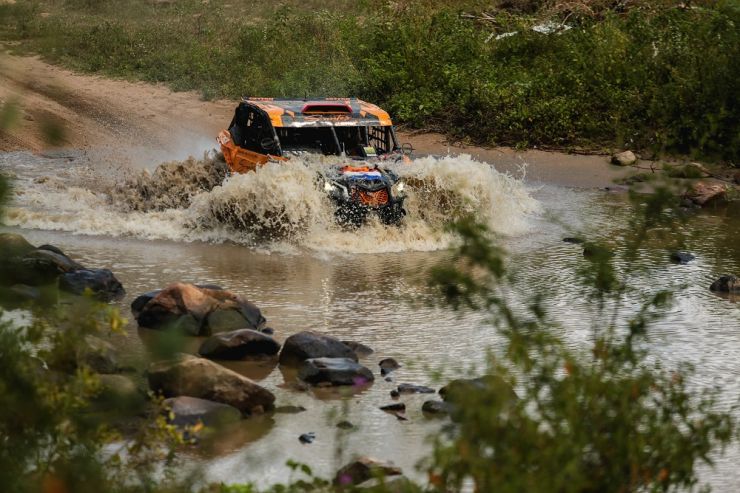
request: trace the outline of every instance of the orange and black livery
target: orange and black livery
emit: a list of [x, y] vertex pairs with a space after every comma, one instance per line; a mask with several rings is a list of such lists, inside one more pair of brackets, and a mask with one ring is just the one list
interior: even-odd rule
[[386, 165], [409, 162], [410, 145], [399, 145], [391, 119], [387, 112], [373, 104], [354, 98], [292, 99], [256, 98], [244, 98], [238, 105], [229, 127], [219, 134], [218, 141], [230, 170], [235, 173], [249, 172], [271, 161], [285, 161], [308, 154], [330, 155], [345, 158], [348, 162], [330, 169], [322, 176], [325, 190], [337, 205], [337, 218], [341, 223], [359, 225], [369, 213], [376, 213], [385, 223], [398, 223], [403, 216], [404, 184]]

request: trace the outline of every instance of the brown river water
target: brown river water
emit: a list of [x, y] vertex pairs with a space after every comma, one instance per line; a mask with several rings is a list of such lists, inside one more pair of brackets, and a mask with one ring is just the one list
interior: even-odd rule
[[[501, 343], [483, 314], [434, 308], [426, 281], [429, 268], [450, 257], [451, 238], [444, 228], [445, 219], [471, 212], [498, 234], [514, 275], [512, 297], [517, 302], [536, 292], [545, 294], [550, 315], [561, 324], [564, 338], [577, 349], [589, 339], [593, 311], [578, 285], [577, 269], [584, 263], [581, 247], [561, 242], [576, 231], [590, 238], [607, 240], [618, 249], [632, 208], [623, 195], [525, 182], [465, 157], [423, 158], [401, 171], [410, 186], [409, 215], [400, 229], [373, 223], [351, 233], [334, 227], [330, 207], [312, 183], [323, 162], [309, 162], [304, 166], [272, 166], [260, 173], [233, 177], [212, 190], [198, 193], [182, 168], [162, 177], [171, 182], [165, 188], [156, 175], [144, 178], [150, 193], [144, 201], [127, 172], [115, 172], [80, 153], [69, 152], [46, 158], [24, 153], [0, 153], [0, 168], [15, 178], [15, 196], [3, 220], [3, 229], [22, 233], [33, 244], [52, 243], [87, 266], [111, 268], [125, 286], [128, 296], [117, 304], [130, 319], [129, 303], [139, 294], [175, 281], [215, 283], [245, 296], [260, 306], [279, 341], [300, 330], [311, 329], [370, 345], [376, 352], [361, 361], [378, 375], [374, 384], [355, 394], [334, 390], [298, 391], [289, 385], [293, 377], [270, 362], [227, 364], [275, 392], [278, 405], [305, 406], [305, 413], [280, 413], [248, 419], [210, 441], [200, 450], [183, 454], [190, 466], [201, 467], [208, 479], [227, 482], [253, 481], [263, 485], [290, 479], [286, 460], [307, 463], [318, 475], [329, 476], [353, 454], [365, 454], [393, 461], [412, 477], [425, 478], [414, 468], [430, 450], [428, 440], [444, 422], [423, 417], [420, 409], [427, 396], [403, 396], [409, 420], [401, 421], [377, 408], [391, 402], [389, 391], [404, 382], [438, 387], [447, 379], [472, 372], [483, 364], [486, 350]], [[740, 301], [718, 297], [707, 286], [722, 273], [740, 274], [740, 208], [733, 206], [701, 211], [675, 231], [667, 232], [666, 244], [648, 244], [639, 261], [645, 269], [632, 280], [636, 290], [629, 294], [623, 315], [628, 316], [649, 293], [670, 287], [678, 291], [666, 317], [651, 328], [650, 343], [655, 357], [668, 367], [684, 360], [696, 364], [695, 386], [722, 388], [722, 406], [733, 406], [740, 396]], [[702, 478], [720, 492], [740, 490], [740, 447], [733, 445], [717, 462], [716, 469], [702, 469]], [[145, 353], [149, 335], [130, 324], [119, 344], [135, 358]], [[684, 248], [698, 257], [688, 265], [670, 264], [664, 247], [681, 233], [685, 238]], [[379, 376], [377, 361], [392, 356], [403, 364], [388, 383]], [[344, 434], [334, 425], [344, 418], [357, 425], [357, 430]], [[302, 446], [297, 437], [306, 432], [316, 433], [315, 443]], [[191, 167], [209, 167], [207, 160], [190, 162]], [[167, 194], [193, 199], [167, 201]], [[247, 218], [243, 224], [227, 218]]]

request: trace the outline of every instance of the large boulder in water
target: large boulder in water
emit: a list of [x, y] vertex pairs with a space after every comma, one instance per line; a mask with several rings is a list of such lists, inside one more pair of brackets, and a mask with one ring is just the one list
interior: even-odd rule
[[97, 298], [103, 301], [108, 301], [120, 299], [124, 296], [125, 290], [120, 282], [109, 269], [81, 269], [62, 274], [59, 279], [59, 288], [64, 291], [78, 295], [82, 295], [88, 290]]
[[354, 361], [359, 360], [356, 354], [350, 347], [333, 337], [312, 331], [303, 331], [288, 337], [284, 343], [283, 348], [280, 354], [280, 363], [286, 365], [298, 365], [307, 359], [318, 358], [348, 358]]
[[75, 294], [83, 294], [86, 289], [90, 289], [97, 298], [107, 301], [120, 298], [125, 292], [122, 285], [109, 269], [87, 269], [79, 263], [73, 260], [60, 249], [51, 245], [46, 245], [36, 248], [19, 235], [4, 232], [0, 237], [0, 285], [42, 286], [51, 285], [55, 287], [58, 279], [60, 289]]
[[711, 284], [710, 290], [715, 292], [736, 293], [740, 293], [740, 279], [733, 275], [723, 275], [718, 279]]
[[216, 427], [241, 420], [241, 414], [239, 410], [230, 405], [198, 398], [186, 396], [181, 396], [164, 400], [164, 407], [169, 410], [168, 420], [172, 424], [179, 427], [193, 426], [200, 423], [207, 426]]
[[35, 250], [35, 247], [31, 244], [21, 235], [13, 233], [0, 233], [0, 258], [5, 259], [13, 257], [18, 257]]
[[153, 391], [162, 393], [166, 397], [190, 396], [231, 405], [246, 414], [259, 413], [272, 408], [276, 397], [271, 392], [247, 378], [235, 372], [206, 359], [186, 355], [182, 355], [174, 360], [155, 362], [148, 369], [147, 376], [150, 387]]
[[51, 284], [61, 275], [82, 268], [82, 266], [65, 255], [44, 249], [34, 249], [18, 256], [4, 257], [0, 261], [2, 265], [3, 281], [36, 286]]
[[257, 307], [246, 299], [227, 290], [202, 287], [185, 283], [174, 283], [159, 291], [143, 295], [132, 302], [132, 310], [140, 327], [153, 329], [176, 328], [192, 335], [210, 335], [217, 332], [231, 331], [246, 328], [257, 330], [263, 328], [266, 321]]
[[374, 379], [372, 372], [367, 368], [359, 364], [355, 360], [348, 358], [313, 358], [305, 361], [299, 370], [298, 374], [298, 378], [307, 383], [315, 385], [327, 384], [336, 386], [343, 385], [362, 385], [372, 382]]
[[703, 181], [694, 182], [684, 197], [693, 203], [699, 206], [704, 206], [714, 202], [722, 201], [726, 198], [727, 190], [726, 186], [722, 184], [710, 183]]
[[240, 329], [240, 330], [222, 333], [211, 336], [200, 346], [199, 354], [204, 357], [213, 359], [238, 360], [248, 357], [273, 356], [279, 352], [280, 348], [280, 344], [268, 335], [261, 332], [250, 329]]

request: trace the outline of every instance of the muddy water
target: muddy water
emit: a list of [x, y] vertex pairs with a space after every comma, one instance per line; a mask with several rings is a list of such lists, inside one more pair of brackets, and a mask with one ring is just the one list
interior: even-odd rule
[[[259, 381], [277, 395], [277, 405], [303, 406], [308, 410], [297, 414], [276, 414], [248, 420], [210, 441], [204, 450], [185, 456], [190, 464], [202, 466], [209, 478], [226, 482], [253, 481], [264, 484], [288, 479], [287, 459], [308, 463], [318, 474], [328, 476], [348, 457], [356, 452], [392, 460], [413, 477], [415, 464], [428, 452], [427, 438], [438, 430], [440, 422], [423, 418], [420, 408], [425, 396], [405, 396], [409, 421], [400, 421], [377, 408], [392, 401], [387, 393], [400, 382], [440, 386], [431, 376], [435, 369], [450, 377], [482, 364], [486, 348], [499, 343], [483, 315], [468, 312], [459, 314], [430, 307], [425, 272], [434, 264], [447, 258], [449, 238], [442, 228], [442, 212], [447, 209], [473, 210], [501, 236], [515, 274], [513, 298], [520, 301], [535, 292], [546, 293], [550, 315], [561, 324], [564, 337], [576, 348], [589, 338], [593, 311], [577, 285], [577, 270], [583, 263], [580, 247], [561, 242], [562, 237], [578, 230], [620, 246], [630, 208], [624, 197], [600, 192], [521, 183], [465, 158], [419, 161], [406, 178], [420, 182], [418, 194], [409, 198], [410, 222], [399, 231], [372, 224], [350, 234], [333, 228], [320, 194], [305, 193], [314, 174], [302, 175], [277, 167], [258, 177], [242, 177], [199, 195], [176, 209], [131, 206], [134, 199], [109, 198], [110, 185], [93, 164], [76, 154], [50, 160], [19, 153], [0, 155], [0, 167], [16, 175], [16, 195], [5, 219], [9, 229], [23, 233], [32, 243], [53, 243], [89, 266], [112, 268], [130, 293], [120, 304], [125, 314], [134, 295], [175, 281], [216, 283], [247, 296], [261, 307], [279, 339], [306, 328], [365, 343], [377, 351], [362, 362], [376, 370], [379, 359], [391, 356], [404, 363], [389, 383], [379, 377], [372, 386], [346, 394], [332, 390], [301, 392], [290, 387], [293, 376], [267, 361], [258, 364], [232, 363], [228, 366]], [[722, 406], [735, 403], [740, 393], [740, 302], [713, 296], [706, 287], [720, 273], [740, 273], [740, 211], [733, 208], [701, 212], [681, 228], [686, 237], [686, 248], [698, 257], [686, 267], [668, 263], [664, 246], [678, 232], [668, 232], [665, 242], [649, 244], [639, 262], [646, 270], [637, 276], [625, 310], [625, 317], [651, 292], [669, 287], [678, 289], [675, 305], [650, 333], [654, 353], [666, 366], [685, 360], [698, 365], [694, 384], [700, 387], [717, 385], [723, 389]], [[230, 222], [218, 222], [214, 210], [253, 211], [258, 203], [268, 220], [250, 217], [244, 227], [266, 225], [278, 214], [284, 214], [281, 224], [290, 224], [290, 234], [267, 238], [252, 235]], [[719, 492], [740, 489], [740, 474], [736, 470], [740, 449], [732, 447], [713, 470], [702, 474]], [[130, 326], [122, 346], [142, 355], [151, 335]], [[359, 428], [341, 436], [334, 424], [346, 418]], [[298, 435], [315, 431], [317, 439], [312, 445], [300, 445]], [[281, 211], [281, 201], [292, 206]]]

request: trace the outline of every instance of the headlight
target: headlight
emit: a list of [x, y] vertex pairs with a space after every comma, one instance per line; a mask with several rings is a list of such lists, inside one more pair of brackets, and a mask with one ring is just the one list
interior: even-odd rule
[[337, 188], [333, 184], [329, 182], [325, 182], [324, 185], [324, 190], [327, 192], [331, 192], [335, 190]]

